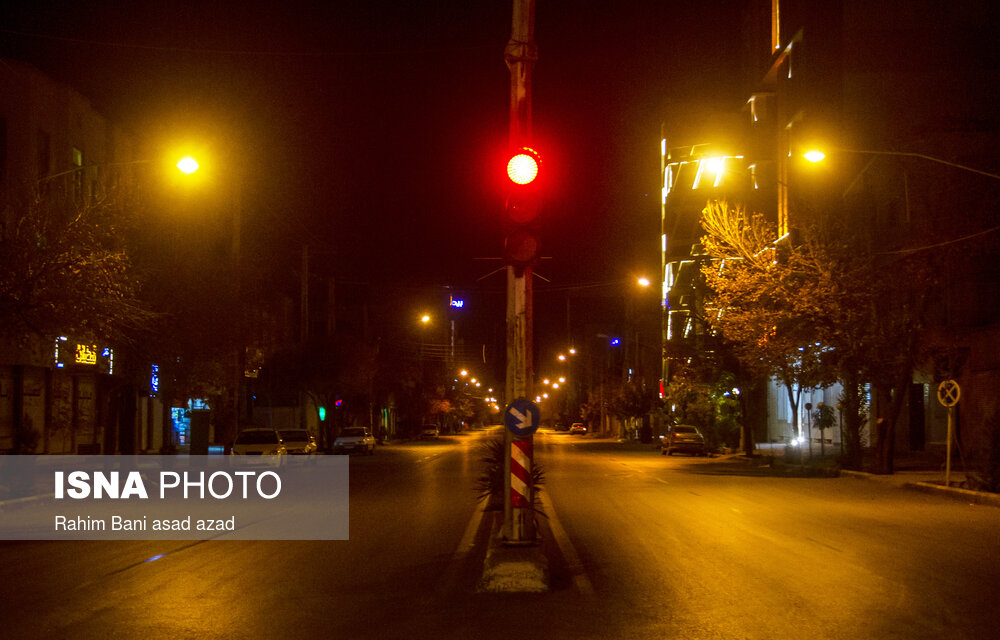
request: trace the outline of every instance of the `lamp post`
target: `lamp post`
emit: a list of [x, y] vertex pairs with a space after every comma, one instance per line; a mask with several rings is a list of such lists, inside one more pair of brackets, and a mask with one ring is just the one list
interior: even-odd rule
[[[198, 171], [199, 165], [191, 156], [168, 158], [168, 154], [157, 154], [137, 159], [84, 163], [82, 153], [74, 149], [70, 168], [38, 177], [34, 183], [38, 196], [59, 206], [74, 207], [74, 221], [102, 229], [104, 233], [114, 233], [116, 228], [106, 225], [106, 220], [92, 217], [92, 213], [108, 206], [116, 209], [120, 206], [127, 208], [128, 200], [118, 201], [119, 196], [127, 198], [143, 192], [140, 186], [160, 188], [176, 176], [178, 181], [191, 182], [190, 176]], [[122, 379], [111, 394], [113, 401], [122, 403], [114, 421], [118, 429], [105, 431], [105, 452], [114, 453], [116, 448], [123, 453], [134, 453], [137, 448], [148, 449], [158, 445], [161, 451], [168, 451], [175, 444], [168, 396], [171, 376], [161, 375], [163, 362], [154, 360], [146, 370], [154, 372], [147, 386], [135, 377], [127, 380]], [[129, 250], [129, 259], [138, 264], [143, 260], [155, 260], [144, 235], [135, 237], [135, 251]], [[144, 427], [134, 418], [140, 389], [148, 390], [149, 422]], [[154, 397], [162, 400], [162, 428], [157, 435], [152, 421]], [[117, 322], [123, 317], [140, 319], [143, 312], [131, 306], [120, 310]], [[80, 256], [87, 256], [87, 239], [75, 246]], [[149, 218], [136, 228], [143, 232], [150, 228]], [[156, 246], [167, 248], [165, 243], [157, 241]], [[77, 243], [82, 236], [74, 236], [72, 242]], [[152, 165], [154, 170], [139, 170]], [[109, 368], [107, 373], [119, 373]], [[81, 288], [88, 286], [84, 280]], [[118, 300], [113, 294], [109, 299]]]

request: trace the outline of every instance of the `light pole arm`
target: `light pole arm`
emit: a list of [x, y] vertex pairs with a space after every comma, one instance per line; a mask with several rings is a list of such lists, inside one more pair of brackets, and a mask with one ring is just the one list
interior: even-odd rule
[[928, 155], [912, 152], [877, 151], [869, 150], [854, 150], [842, 149], [841, 152], [850, 153], [872, 155], [888, 156], [911, 157], [922, 159], [985, 176], [991, 178], [1000, 180], [1000, 175], [991, 173]]

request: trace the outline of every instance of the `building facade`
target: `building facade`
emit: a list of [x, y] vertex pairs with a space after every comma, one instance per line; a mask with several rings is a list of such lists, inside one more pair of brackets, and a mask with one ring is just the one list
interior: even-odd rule
[[[663, 192], [662, 229], [664, 380], [669, 379], [670, 362], [705, 348], [703, 291], [698, 281], [700, 213], [709, 199], [729, 199], [763, 215], [775, 225], [775, 243], [796, 241], [790, 230], [817, 212], [850, 211], [869, 231], [890, 269], [892, 255], [919, 255], [938, 265], [936, 289], [927, 293], [931, 308], [921, 334], [927, 351], [939, 354], [916, 366], [895, 432], [895, 451], [919, 451], [946, 440], [945, 411], [936, 398], [936, 386], [944, 379], [956, 379], [965, 391], [959, 411], [961, 439], [967, 450], [984, 449], [1000, 425], [1000, 408], [991, 391], [1000, 381], [1000, 277], [994, 263], [1000, 251], [996, 224], [1000, 196], [997, 95], [996, 44], [985, 7], [973, 2], [950, 5], [917, 0], [880, 8], [855, 0], [818, 3], [793, 0], [748, 1], [743, 22], [747, 97], [709, 127], [694, 132], [676, 120], [667, 122], [661, 136]], [[787, 441], [796, 437], [784, 393], [772, 385], [768, 393], [766, 434], [758, 433], [757, 439]], [[813, 391], [802, 400], [800, 420], [808, 428], [810, 420], [803, 405], [837, 404], [837, 388]], [[812, 166], [802, 155], [814, 147], [826, 150], [826, 163]], [[871, 417], [882, 415], [878, 397], [872, 395]]]
[[[123, 393], [126, 356], [117, 346], [79, 342], [73, 335], [27, 335], [5, 331], [0, 336], [0, 451], [28, 453], [109, 453], [159, 449], [164, 440], [164, 413], [149, 392], [137, 399], [133, 393]], [[130, 180], [127, 167], [134, 161], [134, 143], [122, 129], [102, 117], [81, 94], [52, 80], [29, 65], [3, 59], [0, 72], [0, 232], [10, 235], [32, 198], [44, 198], [58, 190], [77, 203], [93, 200], [111, 186]], [[118, 428], [129, 424], [126, 432]]]

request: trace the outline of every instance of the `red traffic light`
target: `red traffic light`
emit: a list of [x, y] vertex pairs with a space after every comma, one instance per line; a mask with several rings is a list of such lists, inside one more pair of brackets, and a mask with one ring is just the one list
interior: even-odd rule
[[507, 165], [507, 174], [512, 183], [523, 186], [528, 185], [534, 182], [538, 176], [540, 167], [540, 159], [536, 151], [528, 147], [522, 147], [510, 155]]

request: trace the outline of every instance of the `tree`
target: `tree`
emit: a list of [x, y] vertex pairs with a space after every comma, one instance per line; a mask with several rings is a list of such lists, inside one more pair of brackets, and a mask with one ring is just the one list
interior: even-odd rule
[[120, 344], [133, 342], [138, 331], [147, 328], [154, 315], [137, 298], [138, 281], [125, 242], [134, 221], [127, 203], [115, 192], [79, 198], [57, 184], [44, 184], [30, 195], [9, 203], [0, 217], [0, 329], [9, 341], [22, 346], [32, 338], [72, 335], [79, 340]]
[[[699, 427], [706, 439], [706, 444], [710, 450], [715, 450], [720, 446], [735, 447], [741, 439], [742, 410], [738, 394], [734, 394], [735, 376], [730, 372], [719, 368], [689, 364], [678, 369], [665, 389], [664, 405], [669, 408], [667, 412], [668, 422], [675, 424], [693, 424]], [[750, 455], [753, 451], [753, 444], [744, 447], [744, 452]]]
[[833, 408], [823, 402], [819, 402], [813, 414], [813, 422], [820, 431], [821, 437], [821, 455], [825, 455], [825, 436], [826, 430], [834, 426], [835, 417]]
[[706, 233], [702, 241], [711, 261], [706, 263], [702, 271], [713, 297], [708, 322], [730, 342], [739, 361], [749, 372], [780, 379], [793, 409], [793, 428], [799, 432], [798, 410], [802, 389], [830, 385], [837, 379], [835, 369], [831, 368], [827, 347], [817, 340], [815, 318], [819, 308], [811, 272], [801, 268], [799, 255], [793, 250], [779, 259], [773, 240], [773, 231], [761, 215], [750, 215], [741, 207], [730, 207], [726, 202], [711, 202], [703, 212], [702, 225]]
[[791, 389], [825, 386], [839, 380], [843, 388], [841, 403], [844, 414], [848, 466], [861, 466], [860, 433], [864, 415], [864, 382], [875, 384], [889, 401], [882, 403], [885, 451], [880, 450], [880, 468], [890, 472], [892, 431], [915, 365], [922, 357], [920, 336], [932, 270], [924, 263], [902, 254], [875, 251], [869, 230], [845, 209], [798, 217], [817, 221], [794, 229], [797, 242], [775, 247], [773, 231], [760, 215], [749, 215], [741, 208], [711, 202], [705, 210], [703, 243], [713, 260], [703, 271], [716, 303], [715, 325], [734, 344], [743, 364], [784, 382], [797, 417], [798, 402]]

